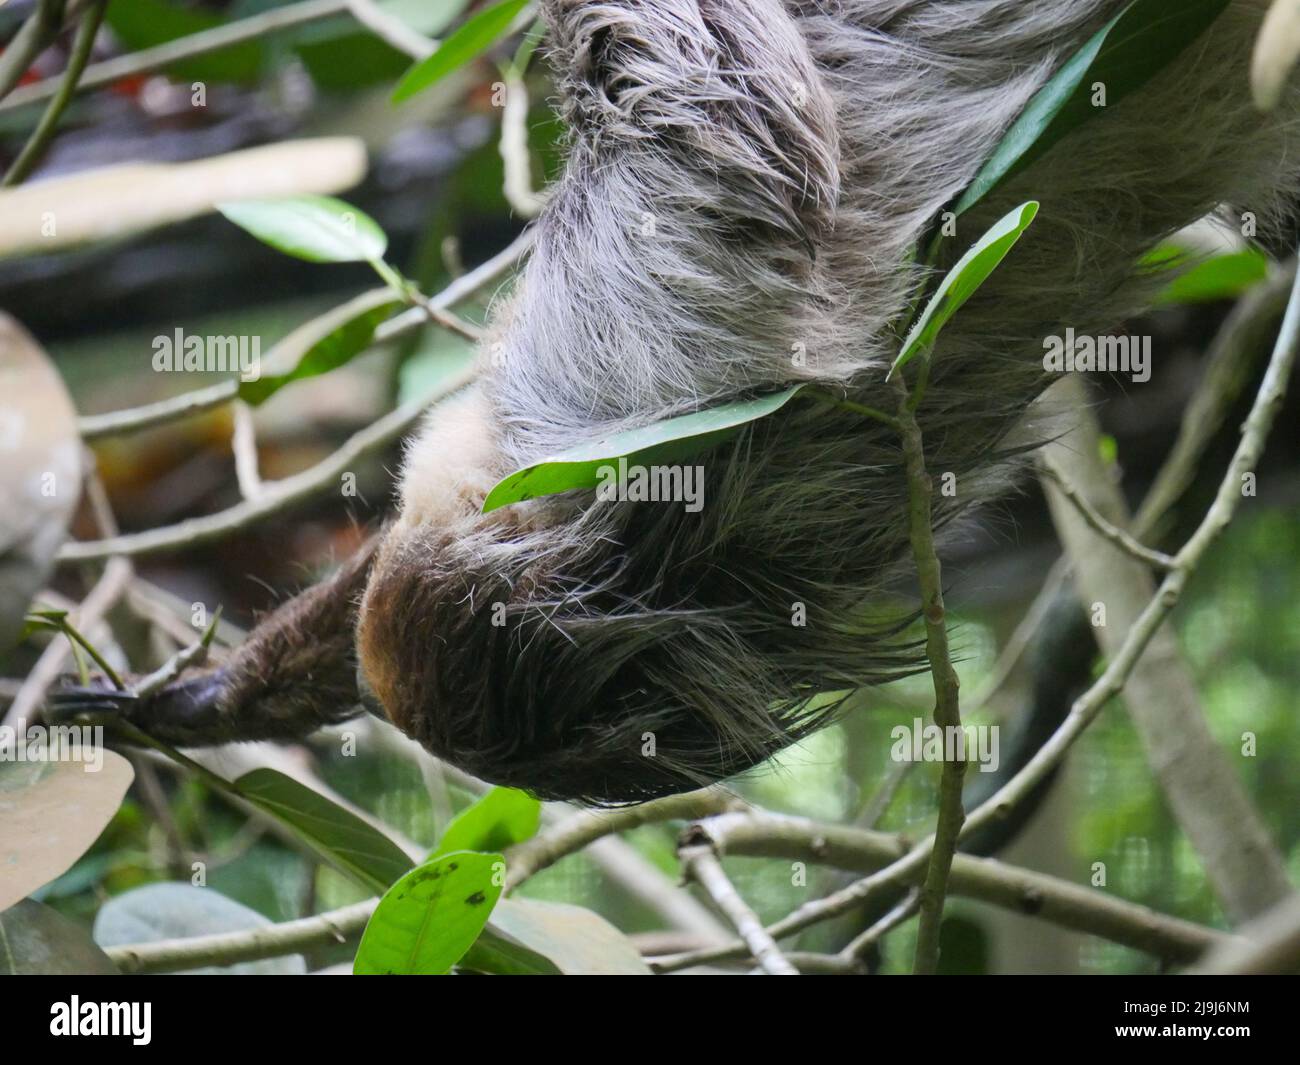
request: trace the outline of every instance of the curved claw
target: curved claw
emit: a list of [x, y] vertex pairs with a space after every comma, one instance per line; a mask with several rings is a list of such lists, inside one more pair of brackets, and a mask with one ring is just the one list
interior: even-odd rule
[[139, 700], [133, 692], [98, 686], [64, 686], [48, 693], [45, 703], [45, 718], [53, 722], [67, 721], [88, 715], [118, 715]]

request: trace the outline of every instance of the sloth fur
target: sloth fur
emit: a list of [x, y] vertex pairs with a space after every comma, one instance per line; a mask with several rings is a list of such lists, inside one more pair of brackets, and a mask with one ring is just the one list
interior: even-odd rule
[[[181, 683], [136, 713], [141, 723], [178, 743], [291, 735], [354, 711], [360, 689], [428, 750], [478, 776], [549, 797], [603, 803], [638, 801], [711, 782], [754, 766], [833, 718], [846, 692], [916, 671], [924, 661], [902, 618], [881, 613], [909, 552], [900, 445], [888, 426], [802, 398], [691, 462], [704, 466], [704, 509], [690, 514], [680, 503], [600, 502], [586, 491], [479, 513], [487, 488], [506, 473], [610, 432], [809, 381], [857, 402], [890, 409], [896, 401], [883, 376], [899, 347], [898, 328], [923, 277], [913, 253], [936, 217], [963, 191], [1032, 95], [1125, 0], [543, 0], [560, 107], [571, 131], [568, 164], [536, 225], [535, 247], [515, 291], [497, 311], [477, 384], [435, 412], [407, 453], [400, 519], [335, 579], [282, 606], [219, 671]], [[946, 528], [1006, 487], [1026, 442], [1025, 412], [1050, 381], [1042, 366], [1044, 336], [1103, 333], [1141, 306], [1148, 289], [1136, 264], [1154, 244], [1225, 203], [1276, 224], [1300, 174], [1293, 95], [1268, 117], [1251, 109], [1247, 66], [1266, 0], [1236, 0], [1209, 30], [1148, 86], [1099, 114], [966, 216], [942, 245], [940, 268], [950, 265], [995, 219], [1028, 198], [1042, 201], [1039, 218], [987, 283], [942, 331], [919, 416], [932, 475], [955, 474], [956, 497], [934, 496], [936, 522]]]

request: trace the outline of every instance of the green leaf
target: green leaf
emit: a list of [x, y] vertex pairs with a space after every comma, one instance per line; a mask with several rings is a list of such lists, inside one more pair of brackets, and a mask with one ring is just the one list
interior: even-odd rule
[[264, 361], [268, 370], [256, 379], [241, 381], [238, 396], [248, 404], [257, 405], [291, 382], [327, 373], [344, 365], [370, 345], [377, 327], [404, 303], [389, 287], [366, 292], [301, 326], [275, 345]]
[[286, 254], [312, 262], [380, 261], [387, 248], [387, 237], [375, 221], [346, 202], [327, 196], [306, 195], [277, 199], [232, 201], [216, 204], [217, 209], [228, 219], [268, 245]]
[[[192, 7], [181, 7], [163, 0], [113, 0], [106, 13], [105, 20], [123, 46], [130, 51], [138, 51], [227, 24], [227, 20], [215, 14]], [[171, 64], [164, 68], [168, 73], [185, 80], [234, 82], [244, 84], [255, 82], [261, 74], [265, 58], [263, 42], [254, 40], [236, 44]]]
[[291, 827], [315, 850], [334, 866], [377, 894], [381, 893], [412, 868], [413, 863], [403, 850], [387, 836], [350, 811], [288, 776], [268, 768], [259, 768], [234, 780], [234, 788], [247, 800]]
[[574, 448], [509, 475], [497, 484], [488, 495], [483, 506], [484, 514], [511, 503], [574, 489], [595, 487], [601, 479], [598, 471], [624, 457], [631, 464], [670, 464], [698, 453], [726, 439], [745, 425], [773, 413], [786, 405], [804, 386], [797, 385], [780, 392], [675, 417], [643, 427], [622, 432]]
[[953, 208], [960, 215], [1001, 184], [1043, 155], [1061, 139], [1106, 109], [1092, 105], [1093, 85], [1104, 83], [1108, 108], [1144, 85], [1180, 55], [1226, 8], [1231, 0], [1135, 0], [1087, 42], [1030, 101]]
[[[634, 944], [621, 932], [598, 914], [579, 906], [521, 898], [508, 898], [500, 901], [493, 913], [489, 928], [462, 961], [465, 967], [498, 973], [545, 972], [554, 970], [566, 975], [650, 975], [650, 971]], [[549, 968], [528, 970], [517, 963], [523, 956], [495, 953], [505, 944], [524, 949], [545, 960]]]
[[[302, 25], [285, 34], [318, 87], [334, 91], [349, 91], [394, 80], [402, 75], [411, 65], [411, 57], [387, 44], [368, 29], [359, 29], [356, 20], [343, 16]], [[468, 0], [379, 0], [379, 7], [386, 13], [426, 37], [435, 37], [462, 13]]]
[[[1156, 305], [1184, 304], [1236, 299], [1248, 289], [1268, 276], [1270, 265], [1267, 256], [1254, 248], [1241, 251], [1218, 255], [1190, 267], [1160, 292], [1155, 301]], [[1161, 247], [1146, 260], [1152, 265], [1165, 266], [1182, 264], [1180, 249]]]
[[483, 52], [507, 31], [529, 0], [504, 0], [502, 2], [478, 12], [447, 38], [433, 54], [412, 66], [399, 82], [392, 96], [393, 103], [401, 102], [417, 94]]
[[[563, 975], [558, 965], [512, 936], [496, 928], [493, 920], [489, 920], [482, 932], [460, 961], [460, 968], [480, 973], [499, 975]], [[512, 908], [518, 900], [503, 898], [498, 900], [493, 918], [504, 909]]]
[[907, 364], [917, 353], [930, 347], [943, 327], [993, 272], [1020, 238], [1037, 214], [1039, 206], [1038, 201], [1030, 201], [1014, 209], [993, 225], [953, 267], [944, 278], [908, 334], [902, 349], [890, 370], [890, 377]]
[[498, 854], [455, 852], [437, 857], [408, 872], [385, 893], [366, 926], [353, 966], [357, 975], [396, 974], [400, 975], [445, 974], [459, 961], [482, 931], [500, 895], [503, 858]]
[[540, 823], [541, 805], [538, 800], [517, 789], [495, 787], [455, 818], [444, 833], [432, 856], [459, 850], [486, 851], [501, 851], [534, 835]]

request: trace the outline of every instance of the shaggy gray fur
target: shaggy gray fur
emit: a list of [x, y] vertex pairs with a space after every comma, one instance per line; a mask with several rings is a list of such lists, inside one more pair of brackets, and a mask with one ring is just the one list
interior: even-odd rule
[[[570, 163], [538, 225], [536, 248], [517, 294], [501, 310], [483, 376], [501, 468], [502, 473], [611, 431], [810, 379], [877, 407], [893, 404], [883, 372], [899, 348], [895, 330], [921, 277], [910, 255], [936, 214], [963, 190], [1031, 95], [1123, 2], [1114, 0], [544, 0], [561, 107], [572, 128]], [[400, 521], [378, 547], [360, 613], [358, 645], [368, 684], [396, 723], [433, 751], [481, 777], [553, 797], [605, 803], [641, 800], [718, 779], [754, 765], [828, 720], [837, 707], [811, 697], [884, 681], [922, 667], [920, 648], [901, 637], [906, 619], [881, 616], [884, 589], [908, 558], [898, 441], [883, 425], [800, 399], [707, 456], [704, 512], [661, 503], [598, 503], [584, 492], [435, 524]], [[1225, 202], [1269, 220], [1297, 189], [1295, 95], [1267, 120], [1250, 109], [1246, 69], [1265, 0], [1239, 0], [1165, 75], [1092, 121], [961, 221], [943, 256], [949, 263], [1012, 205], [1036, 197], [1044, 206], [1029, 234], [941, 336], [920, 415], [931, 473], [957, 475], [957, 498], [935, 497], [937, 520], [945, 526], [1003, 488], [1014, 470], [1014, 443], [1034, 438], [1019, 421], [1044, 386], [1042, 338], [1071, 327], [1083, 335], [1107, 330], [1142, 302], [1134, 264], [1155, 242]], [[247, 737], [307, 726], [316, 687], [340, 704], [353, 664], [326, 633], [314, 654], [289, 654], [262, 635], [225, 670], [220, 709]], [[253, 716], [271, 662], [297, 662], [295, 714]], [[277, 622], [302, 644], [318, 617], [344, 618], [316, 600], [348, 599], [360, 570]], [[801, 602], [807, 625], [790, 623]]]
[[[1119, 0], [605, 0], [545, 0], [562, 110], [573, 130], [569, 164], [538, 224], [537, 244], [517, 295], [501, 314], [497, 356], [484, 367], [507, 467], [521, 467], [588, 438], [802, 380], [816, 380], [878, 407], [893, 405], [882, 376], [899, 347], [894, 330], [919, 279], [910, 254], [937, 213], [965, 188], [1035, 89], [1124, 3]], [[517, 506], [514, 514], [394, 532], [380, 549], [363, 610], [361, 655], [391, 717], [430, 749], [482, 777], [557, 798], [628, 802], [698, 785], [752, 766], [829, 719], [834, 709], [809, 697], [880, 682], [918, 668], [919, 651], [871, 606], [908, 552], [897, 441], [881, 425], [799, 400], [707, 457], [704, 513], [656, 503], [593, 504], [590, 493]], [[1268, 220], [1296, 186], [1294, 98], [1268, 120], [1250, 110], [1246, 66], [1264, 0], [1240, 0], [1156, 82], [1089, 123], [961, 222], [944, 255], [949, 263], [1012, 205], [1036, 197], [1044, 206], [1029, 234], [941, 336], [921, 417], [931, 472], [957, 474], [958, 498], [934, 500], [942, 525], [1000, 490], [1009, 476], [1009, 433], [1044, 386], [1042, 338], [1072, 326], [1081, 334], [1105, 332], [1141, 302], [1133, 266], [1154, 243], [1226, 201]], [[793, 604], [806, 604], [807, 626], [791, 625]], [[492, 625], [493, 603], [506, 603], [507, 625]]]

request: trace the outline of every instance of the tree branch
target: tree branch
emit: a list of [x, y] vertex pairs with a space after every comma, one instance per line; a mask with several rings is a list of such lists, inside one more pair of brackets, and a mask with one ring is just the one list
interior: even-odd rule
[[[247, 41], [258, 39], [266, 34], [316, 21], [346, 12], [349, 0], [305, 0], [289, 6], [271, 9], [245, 19], [186, 36], [89, 66], [77, 86], [77, 92], [104, 86], [130, 76], [154, 71], [181, 61]], [[0, 113], [52, 98], [59, 90], [63, 79], [54, 77], [17, 89], [0, 103]]]
[[105, 952], [123, 973], [153, 973], [190, 969], [213, 965], [224, 965], [296, 953], [331, 943], [342, 943], [360, 934], [378, 903], [378, 899], [370, 899], [310, 917], [248, 930], [106, 948]]
[[[1233, 768], [1208, 726], [1197, 689], [1171, 629], [1157, 625], [1128, 679], [1125, 706], [1142, 742], [1149, 763], [1176, 820], [1202, 860], [1207, 877], [1235, 925], [1272, 906], [1291, 891], [1283, 862]], [[1057, 532], [1073, 565], [1080, 598], [1106, 614], [1094, 616], [1095, 634], [1104, 652], [1111, 657], [1156, 590], [1148, 563], [1106, 536], [1098, 536], [1080, 508], [1065, 499], [1054, 478], [1048, 485], [1048, 501]], [[1068, 457], [1077, 486], [1076, 495], [1114, 529], [1126, 524], [1124, 497], [1100, 458], [1100, 431], [1079, 377], [1063, 381], [1069, 412], [1068, 428], [1044, 449], [1047, 463], [1059, 467]], [[1186, 580], [1192, 566], [1184, 565], [1178, 580]], [[1232, 487], [1237, 501], [1241, 499], [1240, 480]]]
[[[65, 0], [39, 0], [36, 8], [0, 54], [0, 98], [6, 97], [18, 83], [37, 57], [54, 41], [61, 27], [64, 15]], [[49, 79], [55, 82], [59, 79]]]
[[680, 848], [679, 853], [686, 877], [699, 883], [736, 929], [762, 970], [769, 975], [799, 975], [798, 971], [782, 954], [776, 943], [766, 931], [762, 922], [740, 895], [725, 873], [716, 855], [707, 842]]
[[28, 176], [46, 150], [56, 131], [59, 120], [74, 95], [89, 58], [106, 9], [107, 0], [94, 0], [78, 26], [76, 37], [60, 85], [29, 139], [0, 182], [0, 186], [11, 187], [20, 183]]
[[[958, 894], [1084, 932], [1173, 961], [1189, 961], [1231, 938], [1223, 933], [1175, 918], [1075, 883], [992, 860], [956, 854], [951, 865], [950, 890]], [[725, 813], [698, 823], [691, 830], [708, 838], [717, 854], [780, 858], [819, 863], [853, 871], [880, 870], [867, 880], [919, 885], [925, 880], [924, 859], [927, 851], [909, 850], [907, 841], [901, 836], [753, 810]], [[771, 938], [781, 939], [851, 909], [837, 894], [810, 902], [766, 929]], [[654, 969], [667, 972], [743, 955], [749, 948], [741, 942], [725, 947], [654, 960]], [[905, 876], [896, 875], [906, 862]]]
[[1056, 488], [1095, 532], [1140, 563], [1161, 570], [1168, 570], [1172, 565], [1172, 557], [1143, 545], [1121, 527], [1107, 520], [1079, 489], [1072, 483], [1051, 451], [1045, 450], [1039, 454], [1039, 463], [1042, 476], [1050, 480]]
[[689, 820], [722, 812], [743, 804], [737, 797], [720, 789], [709, 789], [658, 799], [640, 805], [600, 811], [582, 811], [529, 839], [511, 847], [504, 854], [507, 866], [505, 892], [510, 893], [525, 881], [561, 859], [580, 850], [601, 838], [648, 824], [671, 820]]
[[[151, 428], [220, 406], [237, 398], [239, 381], [232, 379], [165, 400], [125, 410], [78, 418], [78, 428], [83, 440], [89, 441], [105, 437]], [[442, 311], [478, 293], [515, 266], [532, 244], [532, 231], [527, 230], [500, 252], [471, 271], [455, 279], [439, 293], [422, 304], [391, 318], [376, 329], [374, 343], [379, 344], [398, 338], [426, 325], [434, 311]]]
[[[925, 464], [923, 440], [909, 391], [900, 374], [893, 379], [908, 486], [909, 534], [922, 597], [922, 611], [926, 632], [926, 649], [935, 693], [934, 723], [942, 729], [960, 729], [959, 679], [951, 661], [942, 588], [941, 566], [935, 548], [931, 502], [934, 485]], [[963, 748], [957, 756], [942, 762], [938, 814], [933, 846], [919, 900], [920, 920], [913, 971], [927, 974], [937, 971], [939, 955], [939, 932], [950, 868], [965, 817], [962, 795], [966, 766]]]

